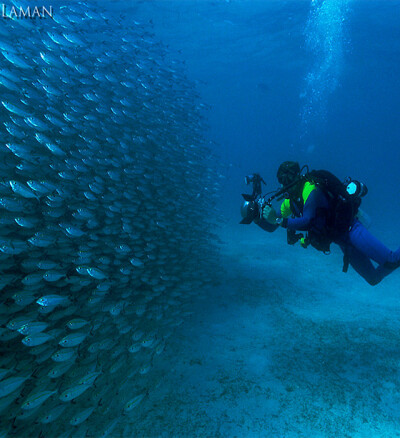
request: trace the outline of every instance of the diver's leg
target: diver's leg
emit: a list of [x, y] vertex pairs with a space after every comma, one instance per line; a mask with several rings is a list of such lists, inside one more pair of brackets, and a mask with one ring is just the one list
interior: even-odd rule
[[388, 248], [376, 238], [358, 221], [354, 225], [349, 233], [349, 241], [353, 247], [357, 248], [364, 255], [378, 263], [379, 265], [400, 263], [400, 248], [394, 252]]
[[[390, 250], [369, 232], [360, 222], [356, 222], [349, 234], [349, 241], [353, 250], [353, 256], [356, 260], [354, 263], [362, 270], [366, 269], [366, 262], [361, 262], [361, 255], [377, 262], [380, 265], [376, 268], [370, 263], [373, 270], [374, 268], [374, 274], [372, 274], [371, 268], [368, 268], [368, 280], [364, 275], [360, 274], [371, 284], [377, 284], [386, 276], [395, 270], [400, 264], [400, 248], [394, 252]], [[353, 263], [350, 260], [350, 262], [354, 268]]]
[[379, 283], [382, 279], [381, 275], [372, 263], [370, 259], [356, 248], [350, 245], [346, 248], [345, 246], [340, 245], [343, 252], [346, 253], [349, 258], [349, 263], [357, 273], [361, 276], [371, 285], [375, 285]]

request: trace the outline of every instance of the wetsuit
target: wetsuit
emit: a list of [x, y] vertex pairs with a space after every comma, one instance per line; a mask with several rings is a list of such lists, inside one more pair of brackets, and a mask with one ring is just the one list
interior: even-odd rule
[[[361, 222], [356, 217], [351, 225], [350, 229], [335, 241], [340, 247], [347, 258], [350, 265], [371, 285], [376, 285], [386, 276], [395, 269], [400, 266], [400, 248], [394, 252], [390, 250], [371, 234]], [[312, 232], [314, 230], [323, 230], [326, 220], [323, 211], [329, 208], [329, 201], [323, 192], [317, 187], [306, 181], [303, 189], [301, 198], [293, 201], [287, 199], [282, 203], [279, 217], [284, 218], [282, 222], [283, 227], [294, 230], [300, 230]], [[374, 266], [372, 261], [376, 262], [378, 266]], [[263, 225], [261, 220], [259, 226]], [[288, 217], [293, 215], [296, 217]]]

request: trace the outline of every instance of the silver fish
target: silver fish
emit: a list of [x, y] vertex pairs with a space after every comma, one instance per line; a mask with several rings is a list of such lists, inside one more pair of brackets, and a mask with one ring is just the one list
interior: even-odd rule
[[71, 348], [66, 348], [55, 352], [51, 357], [55, 362], [66, 362], [72, 360], [75, 355], [75, 350]]
[[54, 339], [53, 336], [49, 335], [50, 334], [39, 332], [41, 333], [36, 333], [29, 335], [22, 339], [22, 343], [28, 347], [32, 347], [40, 345]]
[[68, 389], [61, 393], [59, 399], [64, 402], [68, 402], [73, 400], [78, 397], [86, 391], [92, 386], [90, 385], [78, 385]]
[[0, 397], [4, 397], [11, 393], [21, 386], [24, 382], [30, 378], [31, 377], [21, 377], [15, 376], [17, 377], [11, 377], [5, 380], [1, 381], [0, 388]]
[[39, 421], [43, 424], [47, 424], [52, 422], [56, 420], [62, 415], [65, 410], [67, 406], [68, 405], [62, 404], [55, 407], [43, 414]]
[[125, 405], [123, 410], [125, 411], [123, 412], [129, 412], [136, 408], [144, 398], [146, 395], [146, 393], [145, 392], [141, 392], [143, 393], [137, 395], [133, 398], [128, 401]]
[[64, 337], [59, 341], [59, 345], [63, 347], [74, 347], [80, 344], [84, 341], [87, 336], [87, 334], [85, 333], [75, 332]]
[[89, 324], [89, 322], [81, 318], [76, 318], [71, 320], [66, 324], [68, 328], [72, 330], [76, 330], [81, 328]]
[[43, 307], [48, 307], [46, 306], [52, 307], [60, 305], [63, 306], [68, 305], [69, 301], [68, 297], [52, 294], [54, 295], [47, 295], [40, 298], [36, 301], [39, 305]]
[[35, 409], [36, 408], [45, 402], [48, 398], [57, 393], [57, 391], [41, 391], [35, 393], [31, 395], [25, 400], [21, 406], [22, 409], [25, 410]]
[[80, 411], [74, 415], [70, 421], [70, 424], [74, 426], [76, 426], [82, 423], [88, 419], [91, 414], [92, 414], [96, 407], [91, 407]]
[[19, 327], [18, 332], [24, 335], [30, 335], [42, 332], [43, 331], [48, 327], [48, 323], [44, 322], [29, 322]]

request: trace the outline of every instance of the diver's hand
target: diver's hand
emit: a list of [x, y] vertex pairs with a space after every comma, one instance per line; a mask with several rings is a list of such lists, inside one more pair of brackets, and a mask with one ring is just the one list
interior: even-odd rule
[[263, 217], [268, 223], [272, 224], [276, 224], [277, 215], [275, 211], [271, 206], [267, 205], [266, 205], [263, 210]]

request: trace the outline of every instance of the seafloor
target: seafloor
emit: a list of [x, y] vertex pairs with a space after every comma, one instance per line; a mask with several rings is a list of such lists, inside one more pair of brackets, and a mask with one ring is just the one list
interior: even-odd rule
[[264, 233], [253, 225], [249, 227], [229, 224], [222, 231], [222, 284], [210, 289], [205, 296], [200, 292], [193, 302], [193, 314], [177, 329], [160, 358], [154, 363], [153, 374], [158, 382], [158, 389], [152, 392], [139, 408], [124, 419], [124, 433], [128, 436], [274, 437], [283, 438], [296, 437], [375, 438], [400, 436], [400, 329], [399, 288], [400, 272], [394, 273], [376, 287], [369, 286], [351, 270], [346, 274], [341, 272], [342, 256], [337, 249], [328, 257], [310, 248], [288, 247], [284, 232]]

